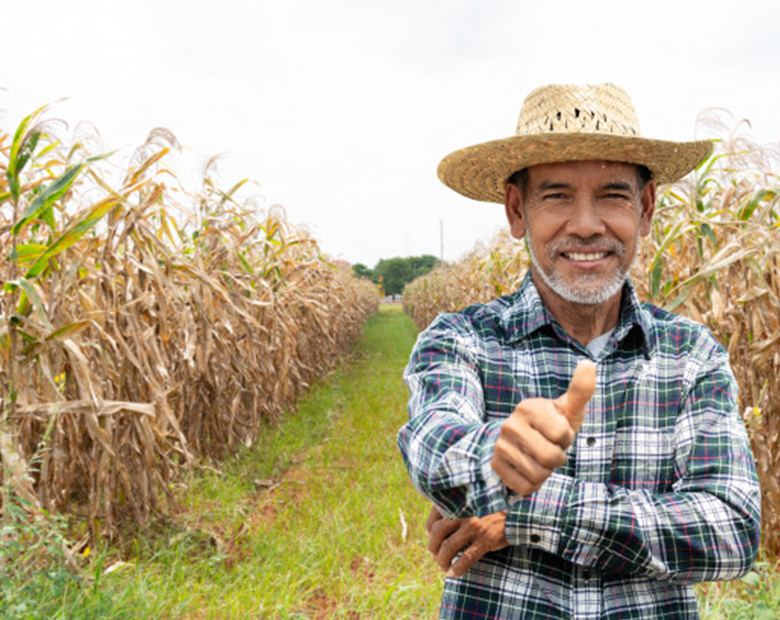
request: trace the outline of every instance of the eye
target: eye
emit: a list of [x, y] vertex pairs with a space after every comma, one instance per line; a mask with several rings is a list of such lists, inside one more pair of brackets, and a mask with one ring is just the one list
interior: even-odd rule
[[613, 201], [627, 201], [631, 200], [631, 196], [627, 193], [623, 192], [605, 192], [602, 197], [605, 199]]

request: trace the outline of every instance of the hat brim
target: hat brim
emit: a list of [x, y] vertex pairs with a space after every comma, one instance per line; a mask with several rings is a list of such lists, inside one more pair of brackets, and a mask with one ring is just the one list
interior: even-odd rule
[[511, 137], [482, 143], [453, 152], [441, 161], [438, 168], [438, 176], [443, 183], [460, 194], [476, 200], [503, 203], [506, 182], [513, 173], [521, 169], [540, 164], [573, 161], [599, 160], [644, 165], [652, 172], [653, 180], [658, 184], [671, 183], [681, 178], [698, 166], [712, 151], [713, 145], [711, 141], [676, 142], [635, 137], [580, 133], [544, 134]]

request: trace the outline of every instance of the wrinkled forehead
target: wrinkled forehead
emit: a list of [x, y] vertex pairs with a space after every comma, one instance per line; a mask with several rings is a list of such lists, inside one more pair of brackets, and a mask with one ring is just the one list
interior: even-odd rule
[[635, 164], [597, 159], [599, 160], [584, 160], [559, 162], [539, 164], [527, 167], [529, 174], [551, 173], [560, 174], [582, 175], [605, 174], [624, 174], [631, 175], [635, 174], [639, 166]]
[[628, 183], [635, 187], [640, 188], [650, 178], [645, 168], [635, 164], [602, 160], [585, 160], [579, 161], [561, 162], [535, 165], [527, 168], [518, 176], [524, 176], [530, 188], [542, 182], [557, 182], [571, 184], [579, 184], [583, 183], [601, 185], [615, 182]]

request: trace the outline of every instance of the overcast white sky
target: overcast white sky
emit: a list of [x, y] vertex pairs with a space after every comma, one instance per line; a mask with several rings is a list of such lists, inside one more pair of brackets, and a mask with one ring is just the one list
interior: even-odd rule
[[440, 185], [435, 172], [440, 158], [457, 148], [512, 134], [523, 97], [540, 84], [614, 81], [631, 93], [646, 137], [693, 140], [696, 116], [706, 108], [720, 107], [752, 122], [752, 135], [763, 144], [780, 142], [780, 36], [780, 4], [774, 0], [656, 0], [652, 2], [547, 0], [135, 0], [126, 3], [109, 0], [1, 0], [0, 126], [12, 132], [20, 118], [42, 105], [67, 97], [51, 113], [70, 122], [91, 121], [112, 149], [131, 149], [141, 144], [151, 128], [163, 126], [173, 131], [182, 145], [201, 157], [225, 153], [220, 169], [224, 188], [245, 177], [255, 180], [266, 205], [283, 204], [291, 223], [306, 224], [330, 256], [373, 266], [379, 258], [440, 253], [440, 225], [443, 221], [445, 259], [457, 259], [480, 239], [488, 239], [503, 223], [503, 207], [471, 201]]

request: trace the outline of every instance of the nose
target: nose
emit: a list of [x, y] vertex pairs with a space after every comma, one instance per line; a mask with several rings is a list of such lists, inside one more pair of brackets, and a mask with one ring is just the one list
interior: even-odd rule
[[579, 196], [573, 203], [571, 213], [566, 226], [567, 233], [578, 236], [582, 238], [588, 238], [595, 235], [604, 234], [605, 230], [604, 222], [595, 203], [591, 198]]

